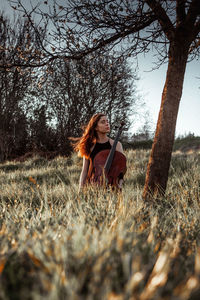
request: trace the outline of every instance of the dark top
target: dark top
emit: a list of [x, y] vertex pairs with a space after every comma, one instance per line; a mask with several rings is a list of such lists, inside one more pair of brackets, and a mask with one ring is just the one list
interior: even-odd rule
[[104, 143], [100, 143], [96, 142], [95, 146], [92, 151], [90, 155], [90, 157], [92, 160], [93, 162], [95, 155], [96, 157], [96, 154], [103, 150], [110, 149], [111, 149], [111, 145], [109, 141], [108, 139], [108, 141]]

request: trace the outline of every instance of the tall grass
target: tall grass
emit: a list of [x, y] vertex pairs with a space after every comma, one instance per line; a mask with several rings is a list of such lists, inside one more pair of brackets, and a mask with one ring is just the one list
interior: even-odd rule
[[101, 188], [96, 189], [91, 187], [78, 194], [78, 183], [82, 162], [75, 155], [68, 159], [59, 157], [51, 161], [36, 157], [23, 163], [9, 162], [0, 165], [0, 188], [1, 192], [0, 211], [0, 299], [107, 299], [111, 300], [132, 299], [200, 299], [200, 286], [199, 282], [200, 270], [199, 220], [200, 214], [200, 154], [196, 153], [188, 155], [179, 153], [173, 155], [166, 196], [151, 205], [143, 202], [141, 195], [145, 178], [145, 174], [149, 153], [145, 150], [130, 150], [126, 153], [128, 168], [125, 178], [125, 183], [122, 193], [117, 193]]

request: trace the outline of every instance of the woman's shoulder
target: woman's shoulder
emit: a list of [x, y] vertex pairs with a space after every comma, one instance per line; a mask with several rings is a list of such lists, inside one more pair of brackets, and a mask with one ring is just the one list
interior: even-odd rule
[[[109, 138], [109, 141], [112, 146], [114, 142], [114, 140], [110, 138]], [[117, 145], [122, 145], [120, 141], [118, 141]]]
[[110, 138], [109, 138], [109, 140], [107, 141], [109, 141], [112, 146], [114, 142], [114, 140]]
[[[118, 141], [116, 148], [116, 150], [123, 153], [123, 149], [122, 145], [120, 141]], [[109, 138], [109, 143], [110, 141], [111, 147], [113, 145], [114, 141], [113, 139]]]

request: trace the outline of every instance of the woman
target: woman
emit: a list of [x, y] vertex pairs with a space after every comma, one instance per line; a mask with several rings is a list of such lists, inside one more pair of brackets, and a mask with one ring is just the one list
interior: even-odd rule
[[[84, 186], [89, 179], [92, 173], [91, 166], [96, 154], [103, 150], [111, 149], [114, 141], [106, 135], [110, 132], [110, 127], [109, 122], [106, 115], [102, 113], [97, 114], [93, 115], [85, 129], [85, 130], [81, 138], [79, 138], [77, 143], [75, 144], [74, 149], [79, 152], [79, 156], [83, 157], [83, 164], [79, 184], [79, 190]], [[121, 144], [122, 143], [118, 142], [116, 148], [117, 151], [123, 153], [123, 149]], [[120, 189], [122, 187], [123, 179], [123, 175], [120, 174], [118, 185]]]

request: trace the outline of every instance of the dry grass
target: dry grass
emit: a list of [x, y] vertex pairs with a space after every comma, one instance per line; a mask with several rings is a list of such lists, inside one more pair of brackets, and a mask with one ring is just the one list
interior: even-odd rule
[[173, 156], [167, 192], [165, 197], [152, 206], [146, 205], [141, 198], [141, 194], [145, 177], [145, 173], [149, 152], [141, 150], [127, 151], [128, 169], [126, 176], [126, 182], [122, 194], [117, 194], [101, 188], [95, 190], [91, 188], [77, 195], [78, 181], [81, 168], [81, 161], [74, 155], [70, 160], [59, 157], [51, 161], [37, 157], [22, 163], [10, 162], [0, 165], [0, 186], [1, 190], [0, 213], [0, 299], [105, 299], [114, 300], [129, 299], [133, 300], [166, 299], [182, 300], [187, 299], [200, 299], [200, 285], [199, 281], [200, 271], [199, 219], [200, 213], [200, 154], [185, 154], [177, 153]]

